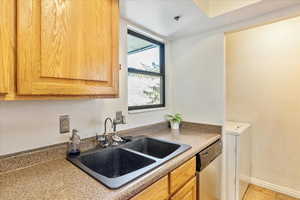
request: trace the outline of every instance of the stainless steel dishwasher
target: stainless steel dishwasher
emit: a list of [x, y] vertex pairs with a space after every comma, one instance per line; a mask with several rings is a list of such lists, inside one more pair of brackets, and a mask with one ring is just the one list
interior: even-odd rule
[[196, 157], [197, 159], [197, 163], [196, 167], [197, 171], [198, 191], [198, 200], [220, 200], [221, 198], [221, 169], [222, 164], [221, 160], [222, 148], [222, 142], [223, 141], [219, 140], [202, 150]]

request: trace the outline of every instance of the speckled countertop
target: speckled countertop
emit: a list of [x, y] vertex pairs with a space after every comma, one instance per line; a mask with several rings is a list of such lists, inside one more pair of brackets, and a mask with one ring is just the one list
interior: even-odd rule
[[[203, 128], [199, 129], [193, 126], [189, 127], [187, 126], [178, 134], [172, 132], [166, 128], [157, 130], [153, 129], [139, 132], [140, 134], [147, 135], [151, 137], [163, 139], [191, 145], [191, 149], [169, 161], [161, 166], [141, 177], [117, 190], [111, 190], [89, 176], [66, 160], [61, 158], [39, 164], [23, 169], [16, 170], [0, 174], [0, 200], [16, 200], [20, 199], [25, 200], [94, 200], [125, 200], [129, 199], [182, 164], [203, 149], [221, 137], [219, 132]], [[138, 135], [138, 130], [133, 134]]]

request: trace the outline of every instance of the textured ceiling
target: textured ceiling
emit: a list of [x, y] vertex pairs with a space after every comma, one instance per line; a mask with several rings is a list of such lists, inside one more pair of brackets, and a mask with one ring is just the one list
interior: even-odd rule
[[[300, 0], [263, 0], [259, 2], [227, 13], [216, 17], [208, 17], [193, 0], [121, 0], [121, 13], [122, 17], [138, 25], [146, 28], [154, 32], [167, 38], [173, 39], [176, 38], [197, 33], [209, 31], [220, 27], [256, 17], [265, 15], [271, 12], [277, 11], [281, 9], [287, 8], [300, 5]], [[182, 16], [181, 20], [177, 23], [173, 18], [178, 15]]]

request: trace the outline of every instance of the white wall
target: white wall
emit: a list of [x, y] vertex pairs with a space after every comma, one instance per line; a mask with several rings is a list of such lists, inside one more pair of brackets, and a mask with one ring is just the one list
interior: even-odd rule
[[[290, 7], [292, 8], [275, 11], [271, 13], [234, 24], [227, 25], [211, 31], [179, 39], [172, 41], [172, 60], [174, 69], [173, 76], [174, 81], [173, 86], [173, 104], [174, 112], [180, 112], [184, 114], [186, 120], [203, 123], [222, 124], [225, 118], [224, 113], [228, 108], [224, 105], [226, 101], [225, 96], [225, 79], [230, 80], [230, 76], [226, 77], [223, 67], [227, 70], [225, 65], [224, 56], [225, 52], [224, 47], [224, 33], [230, 31], [234, 31], [243, 29], [272, 21], [276, 21], [285, 17], [299, 15], [298, 7]], [[296, 132], [294, 131], [294, 141], [290, 141], [292, 130], [296, 130], [294, 126], [290, 126], [289, 131], [286, 135], [281, 135], [275, 139], [277, 143], [266, 140], [272, 138], [274, 134], [271, 132], [266, 133], [269, 137], [257, 134], [253, 141], [257, 157], [253, 161], [254, 175], [252, 179], [255, 183], [273, 190], [300, 197], [299, 188], [300, 173], [299, 169], [298, 160], [299, 149], [295, 145], [299, 139], [297, 140]], [[242, 118], [236, 117], [240, 114], [237, 107], [244, 100], [236, 99], [235, 112], [229, 115], [227, 120], [247, 121], [251, 115], [246, 115]], [[271, 153], [280, 151], [286, 154], [279, 156]], [[241, 82], [235, 83], [238, 85], [242, 83], [244, 78], [235, 77]], [[268, 125], [271, 127], [279, 126], [281, 124], [273, 123]], [[250, 113], [256, 112], [251, 107], [247, 107]], [[260, 145], [264, 149], [257, 150], [256, 144]], [[257, 93], [253, 98], [260, 97], [262, 93]], [[275, 161], [268, 162], [272, 159], [282, 163], [278, 165]], [[225, 189], [222, 194], [224, 200], [226, 195]], [[290, 38], [286, 36], [281, 43]], [[258, 50], [261, 44], [256, 44]], [[269, 154], [262, 159], [262, 155]], [[257, 61], [257, 58], [252, 58], [253, 61]], [[293, 122], [285, 122], [285, 124], [290, 124]], [[226, 159], [227, 158], [223, 158], [223, 165]], [[264, 106], [259, 110], [265, 110]], [[280, 159], [285, 156], [284, 161]], [[248, 81], [248, 85], [253, 84]], [[264, 105], [269, 105], [266, 101]], [[288, 112], [283, 115], [287, 116]], [[298, 124], [295, 121], [294, 125]], [[294, 117], [295, 120], [299, 119]]]
[[[121, 62], [123, 67], [120, 73], [120, 99], [77, 100], [69, 101], [30, 101], [8, 102], [0, 102], [0, 155], [4, 155], [26, 150], [42, 147], [68, 141], [70, 134], [62, 135], [59, 134], [59, 126], [58, 119], [59, 115], [66, 114], [71, 115], [71, 128], [75, 128], [79, 129], [82, 138], [94, 136], [96, 132], [103, 133], [103, 122], [106, 116], [114, 117], [116, 111], [121, 110], [128, 115], [127, 106], [127, 71], [126, 64], [127, 40], [126, 23], [122, 20], [121, 31], [121, 44], [120, 52]], [[170, 69], [167, 61], [166, 69], [167, 87], [167, 105], [168, 109], [134, 114], [129, 114], [127, 117], [128, 124], [117, 127], [121, 129], [136, 127], [141, 125], [145, 125], [163, 121], [165, 114], [170, 113], [172, 108], [171, 95], [171, 90], [169, 87], [171, 79]], [[168, 44], [167, 47], [166, 45], [168, 59]]]
[[182, 113], [186, 121], [222, 125], [224, 121], [224, 63], [224, 36], [223, 32], [218, 34], [208, 35], [201, 35], [194, 37], [173, 41], [171, 45], [172, 49], [172, 68], [174, 81], [172, 85], [174, 93], [173, 92], [174, 112]]
[[227, 118], [230, 120], [251, 122], [252, 126], [253, 145], [252, 150], [253, 164], [252, 175], [258, 185], [265, 182], [273, 184], [274, 189], [278, 189], [300, 197], [300, 159], [299, 152], [300, 136], [299, 132], [300, 128], [300, 106], [299, 102], [300, 98], [300, 92], [299, 88], [300, 82], [300, 61], [299, 57], [300, 47], [300, 17], [295, 18], [239, 32], [228, 34], [226, 37], [227, 94]]
[[[172, 85], [173, 91], [173, 106], [174, 112], [178, 112], [183, 114], [185, 120], [192, 122], [219, 125], [223, 125], [225, 118], [225, 78], [224, 55], [224, 35], [222, 32], [217, 34], [200, 35], [179, 40], [172, 41], [171, 46], [171, 55], [173, 79]], [[222, 182], [219, 186], [221, 191], [221, 199], [225, 199], [226, 192], [225, 189], [225, 173], [222, 173]], [[225, 171], [225, 156], [223, 155], [221, 160], [215, 164], [220, 166], [220, 173]], [[217, 197], [220, 194], [216, 194]]]

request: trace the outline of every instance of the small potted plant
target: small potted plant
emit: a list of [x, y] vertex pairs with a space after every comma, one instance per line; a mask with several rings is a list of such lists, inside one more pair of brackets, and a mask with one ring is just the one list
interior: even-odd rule
[[169, 120], [171, 127], [171, 129], [176, 130], [178, 130], [180, 126], [180, 124], [183, 119], [182, 120], [182, 115], [178, 113], [174, 114], [176, 115], [167, 115], [167, 119]]

